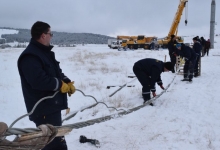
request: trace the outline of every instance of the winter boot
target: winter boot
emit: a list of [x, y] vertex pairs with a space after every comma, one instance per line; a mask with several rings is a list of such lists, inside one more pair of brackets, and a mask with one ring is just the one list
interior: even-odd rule
[[194, 77], [198, 77], [198, 74], [194, 74]]
[[[150, 100], [151, 99], [144, 99], [143, 105], [144, 104]], [[148, 104], [152, 106], [153, 106], [153, 103]]]
[[189, 81], [189, 79], [185, 78], [182, 80], [180, 81]]
[[144, 103], [143, 101], [144, 104], [151, 99], [144, 99]]

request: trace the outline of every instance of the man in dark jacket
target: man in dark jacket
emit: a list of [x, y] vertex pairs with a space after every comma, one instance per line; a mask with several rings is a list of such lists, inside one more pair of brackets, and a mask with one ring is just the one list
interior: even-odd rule
[[201, 54], [202, 46], [198, 40], [197, 37], [194, 37], [193, 39], [194, 45], [193, 43], [193, 48], [196, 54], [196, 59], [194, 69], [194, 77], [197, 77], [199, 74], [198, 68], [199, 64], [198, 66], [201, 56]]
[[171, 62], [173, 65], [174, 67], [176, 63], [176, 49], [175, 44], [177, 44], [176, 37], [175, 35], [171, 35], [171, 39], [168, 43], [168, 48]]
[[208, 57], [210, 46], [211, 44], [209, 39], [205, 42], [205, 46], [204, 55], [205, 56], [206, 52]]
[[[67, 101], [67, 92], [69, 96], [75, 92], [75, 88], [73, 84], [70, 79], [63, 74], [58, 62], [55, 58], [55, 54], [50, 50], [54, 47], [50, 45], [50, 41], [53, 35], [51, 32], [49, 24], [42, 22], [38, 21], [32, 26], [31, 31], [31, 35], [32, 37], [29, 44], [25, 50], [21, 54], [18, 60], [18, 68], [20, 76], [22, 89], [25, 102], [28, 113], [32, 110], [35, 104], [41, 99], [45, 97], [54, 95], [54, 98], [47, 99], [40, 103], [29, 117], [29, 119], [35, 123], [37, 127], [42, 124], [50, 124], [56, 126], [62, 126], [61, 110], [68, 108]], [[46, 146], [43, 150], [67, 150], [67, 146], [64, 137], [56, 137], [51, 143]], [[53, 94], [57, 91], [60, 91], [55, 95]]]
[[204, 57], [205, 53], [205, 45], [206, 41], [203, 36], [202, 38], [201, 36], [200, 41], [200, 42], [202, 46], [202, 57]]
[[176, 46], [178, 50], [177, 52], [178, 52], [177, 54], [185, 58], [184, 73], [184, 79], [181, 81], [187, 81], [191, 82], [193, 77], [194, 69], [194, 67], [196, 59], [196, 54], [194, 50], [188, 46], [178, 43], [180, 44], [176, 44]]
[[133, 67], [133, 71], [139, 81], [143, 87], [142, 88], [142, 94], [144, 101], [144, 103], [149, 100], [150, 100], [151, 96], [149, 95], [151, 94], [150, 91], [151, 91], [154, 98], [156, 95], [155, 83], [157, 82], [158, 85], [163, 89], [164, 89], [160, 74], [161, 75], [162, 72], [172, 71], [174, 74], [174, 68], [171, 62], [165, 62], [165, 63], [156, 59], [148, 58], [145, 59], [143, 59], [136, 62]]
[[202, 38], [204, 37], [199, 38], [199, 36], [197, 36], [195, 37], [197, 41], [201, 44], [202, 44]]

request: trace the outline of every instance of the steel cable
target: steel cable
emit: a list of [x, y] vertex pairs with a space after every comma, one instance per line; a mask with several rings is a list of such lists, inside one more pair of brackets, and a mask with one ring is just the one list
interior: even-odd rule
[[[151, 99], [144, 104], [133, 108], [128, 110], [128, 111], [119, 112], [119, 113], [106, 116], [99, 118], [94, 119], [85, 121], [72, 124], [65, 125], [61, 126], [56, 126], [56, 128], [60, 128], [67, 127], [74, 129], [77, 129], [92, 125], [96, 123], [104, 122], [105, 121], [109, 120], [113, 118], [120, 117], [121, 115], [125, 115], [131, 113], [140, 109], [148, 105], [154, 101], [158, 98], [164, 93], [165, 93], [170, 86], [171, 84], [174, 80], [177, 74], [176, 73], [173, 79], [163, 91], [155, 97]], [[7, 131], [3, 136], [16, 135], [21, 135], [23, 134], [37, 132], [42, 130], [35, 128], [27, 128], [23, 129], [15, 128], [11, 128], [18, 120], [28, 115], [29, 114], [27, 114], [20, 117], [13, 122], [10, 127]], [[46, 97], [42, 99], [40, 100], [43, 101]], [[33, 113], [34, 109], [33, 108], [31, 112]], [[56, 96], [54, 95], [58, 93], [57, 92], [53, 95], [54, 96]], [[49, 96], [50, 98], [53, 96]], [[40, 103], [39, 101], [38, 105]], [[82, 93], [84, 94], [83, 91]], [[90, 95], [85, 95], [88, 96]], [[94, 96], [89, 96], [92, 97]], [[77, 91], [79, 91], [78, 89]], [[34, 108], [36, 108], [35, 106]]]

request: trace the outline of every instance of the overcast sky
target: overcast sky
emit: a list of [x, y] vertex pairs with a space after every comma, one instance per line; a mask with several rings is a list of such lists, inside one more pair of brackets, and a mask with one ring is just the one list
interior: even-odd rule
[[[49, 23], [52, 31], [59, 31], [75, 33], [90, 33], [114, 36], [119, 35], [141, 35], [162, 37], [167, 35], [169, 31], [179, 4], [179, 0], [61, 0], [0, 0], [0, 27], [8, 27], [30, 29], [34, 22], [39, 21], [43, 21]], [[185, 10], [184, 10], [179, 27], [178, 35], [209, 35], [210, 29], [211, 0], [189, 0], [188, 5], [188, 25], [185, 27]], [[220, 29], [219, 25], [220, 21], [219, 13], [220, 15], [220, 2], [216, 0], [216, 15], [215, 20], [217, 23], [215, 33], [220, 35]]]

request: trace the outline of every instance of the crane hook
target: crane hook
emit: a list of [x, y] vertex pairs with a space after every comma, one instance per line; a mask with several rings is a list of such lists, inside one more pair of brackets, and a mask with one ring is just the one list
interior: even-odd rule
[[188, 21], [186, 19], [185, 21], [185, 25], [187, 25]]

